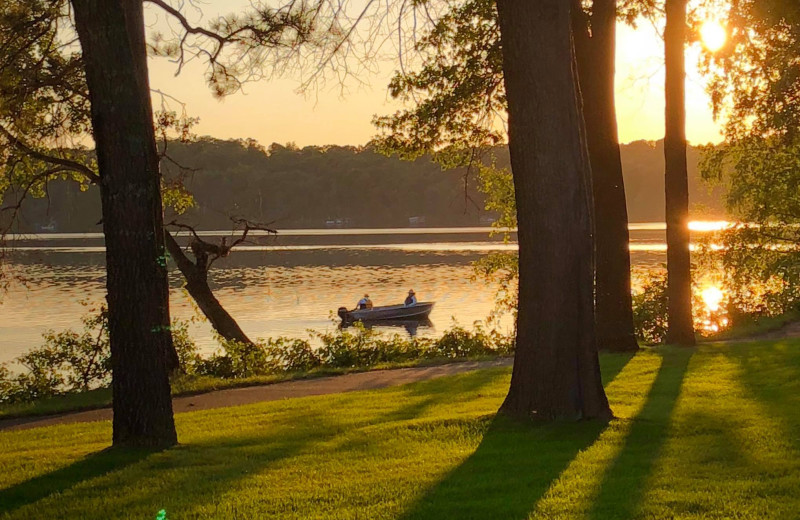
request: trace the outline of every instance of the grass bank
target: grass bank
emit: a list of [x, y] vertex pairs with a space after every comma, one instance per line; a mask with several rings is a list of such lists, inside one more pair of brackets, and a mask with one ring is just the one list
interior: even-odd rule
[[709, 342], [733, 340], [745, 339], [758, 336], [779, 330], [791, 323], [800, 321], [800, 311], [793, 310], [783, 314], [775, 316], [744, 316], [739, 318], [739, 322], [735, 324], [731, 327], [709, 336], [703, 340]]
[[[218, 390], [273, 384], [287, 381], [325, 377], [357, 372], [438, 365], [461, 362], [480, 361], [499, 358], [496, 356], [472, 356], [458, 359], [448, 358], [418, 359], [402, 362], [382, 363], [366, 367], [356, 367], [340, 368], [322, 367], [307, 371], [290, 372], [240, 378], [225, 378], [199, 375], [177, 376], [171, 383], [172, 395], [175, 397], [200, 394]], [[0, 405], [0, 419], [49, 415], [111, 407], [111, 388], [101, 388], [89, 391], [70, 393], [33, 401]]]
[[606, 354], [600, 357], [606, 389], [617, 419], [607, 425], [585, 422], [537, 426], [509, 422], [493, 415], [507, 391], [510, 369], [493, 369], [382, 390], [289, 400], [177, 415], [181, 446], [158, 453], [106, 450], [110, 437], [109, 423], [75, 424], [0, 434], [0, 518], [153, 518], [164, 508], [170, 520], [189, 518], [417, 519], [448, 518], [496, 519], [553, 518], [618, 519], [622, 518], [683, 519], [695, 518], [786, 519], [800, 515], [800, 341], [769, 343], [703, 345], [695, 349], [649, 348], [634, 356]]

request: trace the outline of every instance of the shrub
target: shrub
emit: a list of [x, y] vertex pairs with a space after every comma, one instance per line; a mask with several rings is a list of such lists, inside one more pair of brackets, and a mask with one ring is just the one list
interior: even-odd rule
[[[60, 332], [48, 331], [43, 336], [45, 344], [18, 357], [15, 361], [23, 370], [13, 376], [7, 365], [0, 365], [0, 403], [26, 402], [72, 392], [78, 392], [109, 385], [111, 377], [110, 342], [108, 334], [107, 309], [102, 305], [82, 318], [83, 330], [79, 332], [68, 330]], [[174, 342], [182, 368], [187, 371], [193, 370], [199, 359], [196, 347], [188, 335], [188, 323], [175, 321], [172, 326]]]
[[667, 330], [667, 282], [666, 273], [657, 275], [652, 275], [644, 281], [642, 292], [633, 295], [633, 315], [635, 332], [638, 339], [647, 344], [658, 344], [664, 340]]
[[190, 321], [173, 320], [171, 327], [173, 342], [178, 358], [181, 372], [188, 374], [194, 374], [201, 359], [196, 345], [190, 336], [188, 328]]
[[455, 326], [446, 332], [438, 339], [434, 345], [437, 357], [456, 358], [490, 355], [494, 354], [493, 342], [477, 323], [473, 331], [469, 331], [460, 326]]
[[311, 370], [318, 367], [322, 364], [322, 360], [320, 356], [312, 347], [309, 341], [301, 339], [280, 338], [267, 340], [264, 346], [270, 361], [270, 367], [274, 371], [299, 372]]

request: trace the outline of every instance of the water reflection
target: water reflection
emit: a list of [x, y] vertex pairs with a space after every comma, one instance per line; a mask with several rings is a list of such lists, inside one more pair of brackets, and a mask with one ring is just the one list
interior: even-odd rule
[[[248, 247], [218, 262], [211, 273], [211, 285], [218, 298], [252, 339], [278, 336], [307, 337], [307, 330], [331, 331], [340, 325], [334, 311], [341, 306], [352, 307], [364, 292], [369, 292], [376, 306], [402, 303], [408, 287], [414, 287], [420, 299], [437, 301], [428, 323], [394, 325], [370, 324], [373, 329], [411, 334], [421, 337], [436, 337], [451, 326], [455, 318], [463, 327], [486, 318], [494, 308], [496, 287], [473, 278], [472, 262], [491, 252], [516, 250], [516, 245], [503, 243], [501, 237], [488, 238], [486, 228], [417, 230], [291, 230]], [[80, 319], [88, 310], [80, 302], [101, 303], [105, 293], [104, 251], [101, 234], [73, 234], [53, 237], [39, 236], [13, 244], [9, 268], [17, 277], [7, 293], [0, 295], [0, 362], [10, 359], [41, 343], [41, 334], [49, 329], [80, 328]], [[646, 272], [659, 269], [665, 260], [663, 224], [631, 225], [631, 256], [635, 270]], [[194, 303], [182, 289], [183, 281], [179, 271], [170, 270], [170, 301], [172, 317], [186, 320], [197, 316]], [[192, 323], [189, 331], [205, 353], [217, 349], [210, 326], [200, 319]], [[510, 330], [510, 321], [500, 325]]]
[[385, 332], [391, 334], [399, 332], [402, 328], [410, 337], [425, 336], [433, 336], [435, 329], [433, 323], [429, 318], [418, 320], [370, 320], [352, 323], [348, 322], [344, 322], [339, 325], [339, 328], [344, 330], [356, 327], [363, 327], [368, 330], [373, 330], [379, 332]]

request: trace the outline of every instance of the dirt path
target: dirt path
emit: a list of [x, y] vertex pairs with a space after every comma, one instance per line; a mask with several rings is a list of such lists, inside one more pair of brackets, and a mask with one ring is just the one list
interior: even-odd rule
[[792, 321], [784, 324], [776, 329], [748, 336], [721, 341], [728, 343], [744, 343], [756, 341], [772, 341], [786, 339], [800, 338], [800, 321]]
[[746, 338], [747, 341], [760, 340], [772, 340], [794, 338], [800, 337], [800, 321], [795, 321], [787, 323], [778, 329], [763, 333], [763, 334], [756, 335]]
[[[473, 362], [463, 362], [434, 366], [371, 371], [314, 379], [283, 382], [268, 385], [220, 390], [191, 396], [173, 398], [173, 409], [176, 414], [189, 412], [307, 396], [321, 395], [382, 388], [420, 381], [487, 368], [512, 365], [512, 359], [506, 358], [496, 360]], [[62, 424], [111, 420], [113, 411], [109, 408], [67, 413], [49, 416], [26, 417], [0, 420], [0, 430], [20, 430]]]

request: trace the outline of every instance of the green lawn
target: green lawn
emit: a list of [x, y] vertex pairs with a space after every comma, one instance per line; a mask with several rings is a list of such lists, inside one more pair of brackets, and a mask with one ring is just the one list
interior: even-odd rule
[[494, 369], [377, 391], [306, 398], [178, 415], [177, 420], [182, 446], [159, 453], [103, 451], [110, 439], [109, 423], [63, 426], [0, 434], [0, 518], [153, 518], [164, 508], [168, 518], [441, 519], [609, 518], [787, 519], [800, 518], [800, 341], [772, 344], [703, 345], [697, 349], [664, 348], [644, 351], [635, 356], [603, 355], [601, 360], [608, 394], [618, 419], [606, 425], [587, 422], [537, 426], [513, 423], [493, 416], [508, 387], [509, 369]]

